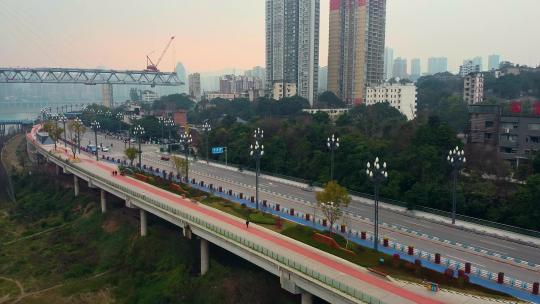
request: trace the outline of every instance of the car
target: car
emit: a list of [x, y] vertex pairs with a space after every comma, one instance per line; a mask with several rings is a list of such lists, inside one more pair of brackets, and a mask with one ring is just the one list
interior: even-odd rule
[[164, 161], [169, 161], [170, 160], [170, 156], [166, 155], [162, 155], [160, 159]]
[[87, 151], [92, 152], [90, 153], [95, 153], [96, 151], [97, 150], [95, 145], [92, 145], [90, 144], [86, 146]]
[[131, 139], [130, 141], [131, 143], [135, 143], [137, 141], [135, 139]]
[[105, 147], [102, 147], [101, 150], [103, 152], [109, 152], [110, 151], [109, 148]]

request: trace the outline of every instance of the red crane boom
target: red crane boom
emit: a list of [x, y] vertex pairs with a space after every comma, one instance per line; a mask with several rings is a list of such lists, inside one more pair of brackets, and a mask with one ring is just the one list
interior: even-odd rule
[[175, 38], [176, 37], [172, 36], [155, 64], [153, 62], [148, 55], [146, 56], [147, 60], [147, 67], [146, 71], [151, 71], [158, 72], [158, 66], [165, 54], [169, 48], [172, 42]]

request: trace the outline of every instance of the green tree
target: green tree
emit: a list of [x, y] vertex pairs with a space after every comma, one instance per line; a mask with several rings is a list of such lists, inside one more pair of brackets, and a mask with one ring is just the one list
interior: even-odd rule
[[53, 125], [51, 129], [47, 132], [49, 132], [49, 135], [54, 142], [54, 148], [56, 151], [57, 147], [57, 141], [60, 139], [63, 132], [63, 129], [54, 125]]
[[325, 91], [319, 95], [317, 100], [316, 105], [319, 108], [343, 108], [346, 106], [344, 102], [332, 92], [330, 91]]
[[183, 158], [175, 156], [172, 156], [171, 159], [178, 175], [184, 175], [185, 177], [185, 173], [187, 166], [187, 161]]
[[174, 94], [170, 95], [164, 96], [154, 102], [152, 106], [152, 110], [165, 110], [169, 111], [184, 110], [188, 111], [195, 108], [195, 103], [185, 94]]
[[80, 142], [80, 135], [85, 133], [86, 132], [86, 128], [83, 123], [76, 120], [72, 120], [74, 121], [70, 121], [68, 125], [68, 129], [70, 133], [70, 137], [72, 142], [71, 146], [71, 150], [73, 154], [73, 159], [76, 159], [76, 154], [78, 146], [79, 148]]
[[347, 207], [351, 200], [346, 188], [342, 187], [335, 181], [329, 181], [325, 186], [324, 190], [316, 193], [316, 197], [318, 205], [326, 219], [328, 220], [331, 233], [333, 229], [333, 224], [338, 221], [341, 217], [343, 213], [342, 208]]
[[130, 166], [133, 166], [133, 162], [134, 160], [137, 156], [139, 151], [135, 148], [132, 147], [125, 149], [124, 153], [126, 157], [130, 160]]

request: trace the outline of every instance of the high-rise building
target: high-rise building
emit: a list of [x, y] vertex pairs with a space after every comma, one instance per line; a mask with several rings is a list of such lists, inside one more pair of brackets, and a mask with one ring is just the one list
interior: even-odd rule
[[187, 73], [185, 68], [181, 62], [177, 63], [175, 70], [179, 80], [183, 83], [179, 88], [179, 93], [183, 93], [187, 94], [189, 90], [188, 91], [188, 86]]
[[407, 59], [406, 59], [399, 57], [394, 60], [393, 67], [393, 77], [402, 79], [406, 79], [408, 78], [407, 67]]
[[330, 0], [330, 7], [328, 67], [328, 90], [333, 92], [348, 104], [359, 104], [365, 100], [366, 87], [382, 84], [384, 80], [384, 61], [385, 39], [386, 0]]
[[482, 73], [472, 73], [465, 76], [464, 83], [464, 92], [463, 99], [464, 97], [464, 102], [470, 105], [478, 103], [483, 101], [484, 91], [484, 79]]
[[199, 73], [193, 73], [188, 76], [189, 88], [189, 95], [193, 97], [197, 100], [200, 100], [201, 96], [201, 78]]
[[318, 85], [319, 37], [320, 0], [266, 0], [266, 81], [268, 90], [274, 90], [274, 83], [287, 84], [295, 84], [297, 94], [309, 100], [312, 106], [316, 96]]
[[328, 70], [327, 66], [323, 67], [320, 67], [319, 70], [318, 92], [321, 93], [327, 91], [327, 80]]
[[384, 80], [392, 79], [393, 75], [393, 70], [394, 54], [394, 50], [391, 48], [385, 48], [384, 61]]
[[479, 64], [475, 63], [475, 61], [471, 60], [465, 60], [459, 69], [459, 75], [462, 77], [464, 77], [471, 73], [477, 73], [481, 72], [481, 68]]
[[429, 75], [433, 75], [439, 73], [443, 73], [448, 71], [448, 61], [446, 57], [432, 57], [428, 58], [428, 73]]
[[480, 72], [484, 70], [483, 69], [482, 57], [478, 56], [472, 59], [473, 64], [478, 66]]
[[489, 55], [488, 60], [488, 70], [491, 71], [499, 69], [500, 61], [500, 55], [492, 54], [494, 55]]
[[420, 59], [416, 58], [415, 58], [411, 60], [411, 80], [416, 81], [421, 75], [421, 63]]

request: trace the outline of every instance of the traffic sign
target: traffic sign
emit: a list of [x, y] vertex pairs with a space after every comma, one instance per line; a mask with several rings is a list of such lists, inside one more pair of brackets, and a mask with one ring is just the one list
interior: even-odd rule
[[212, 150], [212, 154], [220, 154], [224, 153], [224, 149], [226, 148], [222, 147], [213, 147]]

